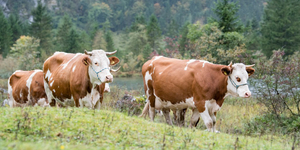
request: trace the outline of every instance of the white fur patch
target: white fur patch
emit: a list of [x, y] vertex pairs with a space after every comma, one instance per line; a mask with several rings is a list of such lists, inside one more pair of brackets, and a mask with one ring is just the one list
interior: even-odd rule
[[195, 59], [192, 59], [188, 61], [186, 67], [185, 66], [184, 70], [187, 70], [189, 64], [196, 61]]
[[51, 74], [52, 74], [49, 69], [48, 69], [45, 76], [45, 79], [49, 79], [50, 76], [51, 78]]
[[74, 72], [76, 67], [75, 65], [72, 69], [72, 72]]
[[52, 82], [50, 84], [51, 88], [54, 82], [54, 80], [52, 80]]
[[43, 71], [41, 70], [34, 70], [34, 71], [29, 77], [26, 82], [26, 85], [28, 89], [28, 96], [27, 97], [28, 101], [32, 101], [30, 97], [31, 97], [30, 88], [30, 87], [32, 83], [32, 79], [35, 75], [36, 73], [41, 72]]
[[149, 80], [153, 80], [152, 79], [151, 73], [150, 75], [148, 70], [145, 74], [145, 78], [144, 76], [146, 86], [147, 88], [146, 92], [147, 91], [146, 93], [148, 98], [150, 95], [149, 91], [148, 82]]
[[169, 101], [164, 101], [156, 95], [154, 93], [155, 97], [155, 108], [160, 110], [161, 109], [165, 108], [173, 110], [181, 110], [187, 108], [196, 108], [196, 106], [194, 104], [193, 97], [189, 98], [186, 99], [184, 103], [184, 101], [178, 102], [180, 103], [173, 104]]
[[158, 59], [164, 56], [157, 56], [153, 59], [155, 60], [152, 60], [149, 66], [153, 66], [153, 62]]
[[94, 88], [93, 87], [91, 93], [87, 93], [87, 95], [81, 99], [79, 99], [80, 106], [82, 107], [95, 108], [96, 104], [99, 104], [97, 105], [97, 109], [100, 109], [100, 104], [97, 103], [100, 103], [99, 98], [100, 100], [100, 92]]
[[198, 61], [203, 63], [202, 67], [206, 66], [205, 65], [205, 63], [210, 63], [210, 64], [212, 63], [204, 60], [200, 60]]
[[64, 67], [61, 69], [65, 69], [69, 63], [73, 60], [78, 56], [81, 55], [80, 53], [76, 53], [76, 55], [66, 63], [61, 65]]

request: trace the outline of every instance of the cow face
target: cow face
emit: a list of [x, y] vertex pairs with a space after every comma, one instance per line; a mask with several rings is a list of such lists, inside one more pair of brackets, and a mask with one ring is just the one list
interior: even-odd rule
[[251, 93], [248, 86], [247, 81], [249, 76], [254, 73], [255, 70], [251, 67], [255, 65], [247, 66], [241, 63], [239, 63], [232, 65], [231, 64], [228, 66], [232, 69], [231, 70], [230, 74], [228, 74], [228, 82], [227, 89], [229, 93], [235, 96], [243, 97], [247, 98], [251, 96]]
[[[108, 83], [113, 81], [113, 76], [110, 72], [110, 65], [115, 64], [119, 62], [119, 59], [115, 57], [113, 57], [113, 59], [107, 57], [108, 55], [112, 55], [116, 53], [116, 51], [112, 52], [106, 52], [102, 50], [92, 50], [94, 51], [90, 52], [85, 51], [85, 54], [89, 55], [89, 60], [83, 62], [88, 62], [84, 64], [89, 64], [89, 74], [91, 82], [99, 85], [102, 83]], [[110, 62], [113, 60], [115, 62]]]

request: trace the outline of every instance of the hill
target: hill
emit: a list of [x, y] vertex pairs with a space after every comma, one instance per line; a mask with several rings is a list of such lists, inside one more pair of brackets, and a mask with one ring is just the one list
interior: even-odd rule
[[164, 123], [152, 122], [144, 118], [132, 117], [126, 115], [115, 111], [83, 109], [79, 108], [44, 108], [38, 107], [14, 108], [0, 107], [1, 116], [0, 117], [1, 122], [0, 127], [0, 147], [11, 149], [77, 149], [265, 149], [263, 150], [272, 149], [291, 149], [291, 144], [280, 138], [273, 136], [249, 137], [237, 135], [232, 135], [221, 133], [212, 133], [197, 129], [181, 128], [174, 126], [170, 126]]

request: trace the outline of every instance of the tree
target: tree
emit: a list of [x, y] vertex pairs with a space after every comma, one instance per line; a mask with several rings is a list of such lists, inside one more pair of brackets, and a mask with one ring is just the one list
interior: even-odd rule
[[178, 32], [179, 26], [175, 20], [176, 19], [172, 19], [168, 26], [168, 30], [166, 34], [168, 36], [172, 38], [173, 37], [177, 36], [178, 34]]
[[152, 51], [151, 52], [151, 48], [148, 42], [147, 44], [143, 49], [143, 57], [145, 61], [148, 60]]
[[184, 56], [184, 55], [187, 51], [189, 49], [187, 49], [189, 42], [189, 40], [187, 36], [189, 31], [188, 32], [188, 27], [190, 24], [191, 23], [187, 22], [185, 24], [180, 30], [179, 46], [179, 51], [182, 56]]
[[76, 53], [76, 52], [80, 51], [80, 46], [79, 42], [80, 44], [79, 36], [75, 29], [73, 28], [72, 28], [69, 33], [68, 35], [67, 42], [67, 47], [66, 52], [72, 53]]
[[237, 3], [229, 2], [229, 0], [221, 0], [223, 1], [218, 0], [216, 4], [215, 2], [216, 7], [213, 10], [216, 15], [218, 19], [211, 19], [215, 22], [218, 22], [219, 26], [219, 27], [224, 33], [229, 32], [241, 32], [242, 30], [242, 25], [238, 19], [238, 18], [236, 15], [239, 9], [238, 8]]
[[68, 42], [69, 42], [70, 33], [72, 26], [72, 22], [69, 16], [65, 15], [62, 20], [60, 26], [59, 24], [58, 31], [56, 37], [56, 46], [58, 51], [66, 51], [66, 52], [70, 51], [70, 47]]
[[44, 53], [47, 55], [49, 55], [51, 53], [52, 49], [51, 34], [52, 26], [52, 21], [51, 17], [47, 14], [47, 10], [46, 6], [43, 6], [41, 2], [42, 1], [38, 1], [38, 4], [36, 8], [32, 10], [33, 22], [31, 23], [30, 30], [30, 35], [38, 39], [40, 39], [40, 54], [41, 56], [43, 52]]
[[263, 17], [263, 21], [261, 25], [262, 41], [261, 46], [262, 44], [263, 51], [267, 56], [271, 56], [273, 50], [283, 49], [286, 55], [291, 55], [295, 51], [299, 51], [300, 41], [300, 29], [298, 26], [300, 23], [300, 1], [296, 0], [270, 0], [267, 5], [265, 9]]
[[111, 33], [111, 32], [109, 29], [107, 32], [106, 30], [105, 38], [107, 45], [106, 49], [108, 50], [106, 51], [114, 51], [115, 50], [114, 45], [113, 39]]
[[152, 49], [155, 49], [157, 47], [156, 43], [156, 39], [157, 41], [161, 36], [161, 31], [159, 26], [158, 21], [155, 15], [153, 13], [150, 18], [150, 20], [147, 26], [147, 38], [150, 45]]
[[146, 25], [147, 24], [145, 19], [144, 16], [140, 15], [141, 16], [137, 16], [135, 19], [135, 22], [131, 25], [130, 30], [130, 32], [134, 32], [138, 30], [139, 29], [139, 25]]
[[24, 35], [22, 28], [22, 22], [20, 20], [18, 15], [12, 14], [11, 14], [8, 19], [8, 22], [12, 32], [12, 41], [15, 41], [20, 38], [21, 35]]
[[105, 39], [105, 33], [104, 35], [102, 30], [98, 30], [96, 33], [96, 34], [93, 41], [92, 49], [102, 49], [106, 51], [107, 43]]
[[3, 13], [1, 9], [0, 14], [0, 53], [3, 55], [4, 59], [9, 52], [12, 41], [12, 36], [11, 29], [8, 22]]
[[26, 36], [21, 36], [11, 48], [11, 50], [9, 56], [15, 58], [15, 59], [19, 65], [19, 69], [26, 70], [32, 70], [38, 68], [42, 68], [42, 63], [39, 63], [39, 61], [37, 57], [39, 53], [38, 49], [40, 41], [41, 40], [36, 39], [32, 37]]

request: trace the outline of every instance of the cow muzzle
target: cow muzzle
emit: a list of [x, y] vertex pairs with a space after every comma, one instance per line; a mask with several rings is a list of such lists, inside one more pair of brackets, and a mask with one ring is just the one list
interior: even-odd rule
[[104, 82], [107, 83], [114, 81], [113, 80], [113, 75], [107, 75]]

